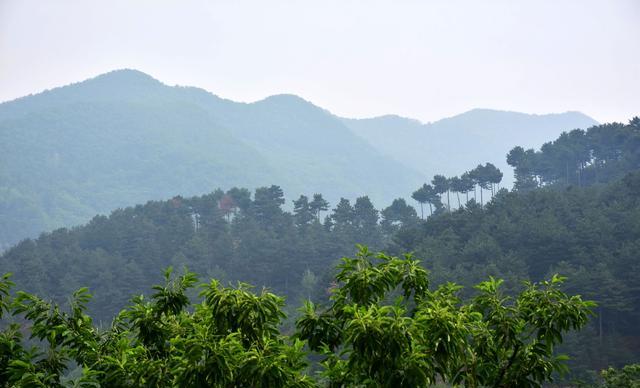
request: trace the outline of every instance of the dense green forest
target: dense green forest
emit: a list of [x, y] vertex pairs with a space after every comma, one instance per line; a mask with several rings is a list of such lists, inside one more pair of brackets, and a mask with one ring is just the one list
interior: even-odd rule
[[490, 275], [504, 278], [507, 288], [517, 291], [521, 279], [537, 280], [557, 272], [569, 277], [566, 288], [599, 302], [598, 317], [589, 329], [581, 332], [575, 343], [581, 347], [575, 350], [576, 361], [595, 369], [625, 362], [630, 359], [640, 360], [640, 317], [637, 313], [640, 309], [640, 263], [637, 258], [640, 247], [640, 172], [635, 172], [610, 185], [585, 188], [570, 187], [563, 189], [546, 188], [523, 193], [502, 191], [484, 208], [473, 202], [462, 209], [430, 218], [424, 223], [402, 229], [395, 237], [392, 252], [412, 251], [419, 257], [427, 258], [426, 266], [432, 270], [435, 282], [455, 281], [468, 286]]
[[[512, 191], [498, 188], [503, 174], [489, 162], [454, 177], [437, 176], [417, 189], [412, 196], [421, 207], [418, 211], [401, 197], [378, 211], [366, 195], [352, 202], [346, 199], [330, 205], [321, 194], [308, 193], [292, 202], [292, 212], [283, 210], [285, 194], [278, 185], [249, 190], [237, 188], [192, 198], [178, 197], [114, 211], [110, 216], [96, 216], [88, 225], [45, 233], [37, 239], [23, 241], [0, 257], [2, 272], [11, 272], [19, 288], [49, 298], [68, 307], [67, 298], [75, 289], [87, 285], [95, 296], [87, 305], [97, 324], [105, 328], [130, 298], [159, 282], [158, 269], [171, 265], [176, 268], [188, 267], [206, 279], [215, 277], [223, 284], [240, 280], [268, 288], [287, 297], [289, 315], [307, 298], [323, 306], [335, 288], [344, 283], [334, 268], [340, 257], [352, 255], [357, 242], [396, 256], [409, 252], [421, 259], [435, 290], [451, 281], [466, 287], [458, 292], [464, 302], [478, 298], [478, 290], [471, 287], [491, 277], [505, 279], [500, 289], [516, 298], [528, 289], [523, 280], [539, 282], [558, 273], [569, 278], [557, 287], [570, 294], [579, 294], [598, 303], [594, 316], [582, 331], [568, 334], [560, 349], [570, 355], [571, 377], [593, 382], [598, 370], [640, 361], [640, 260], [640, 147], [640, 120], [635, 118], [627, 124], [606, 124], [564, 134], [538, 151], [515, 148], [507, 157], [516, 169], [517, 187]], [[305, 317], [314, 316], [308, 308]]]
[[[277, 183], [289, 195], [322, 192], [327, 199], [335, 203], [343, 196], [352, 200], [366, 193], [379, 208], [402, 195], [431, 175], [464, 169], [473, 161], [501, 159], [511, 145], [539, 146], [543, 133], [553, 138], [566, 128], [584, 128], [596, 122], [576, 112], [538, 116], [496, 111], [488, 112], [468, 112], [429, 126], [420, 126], [420, 134], [405, 131], [405, 126], [379, 126], [380, 120], [345, 120], [295, 95], [276, 95], [251, 103], [234, 102], [195, 87], [168, 86], [139, 71], [119, 70], [80, 82], [0, 104], [0, 252], [27, 237], [36, 237], [40, 232], [86, 223], [96, 214], [108, 214], [114, 209], [179, 195], [187, 197], [205, 194], [218, 187], [248, 187], [252, 189]], [[465, 157], [448, 158], [441, 155], [443, 144], [454, 144]], [[382, 133], [385, 138], [403, 142], [391, 150], [378, 140]], [[407, 148], [417, 142], [424, 146], [419, 152]], [[504, 139], [498, 146], [490, 139]], [[409, 155], [423, 156], [418, 162]], [[444, 160], [448, 169], [439, 167]]]
[[[87, 222], [96, 214], [107, 214], [114, 209], [179, 195], [187, 196], [200, 195], [219, 187], [260, 187], [277, 183], [290, 193], [322, 192], [333, 202], [343, 196], [354, 199], [363, 192], [369, 192], [374, 201], [389, 201], [418, 183], [422, 178], [421, 174], [385, 156], [352, 132], [337, 117], [299, 97], [291, 95], [277, 95], [249, 104], [224, 99], [198, 88], [168, 86], [139, 71], [123, 70], [105, 74], [89, 80], [0, 104], [0, 249], [7, 248], [24, 238], [37, 236], [40, 232]], [[374, 177], [366, 173], [370, 167], [378, 171]]]
[[[563, 279], [556, 275], [549, 281], [527, 284], [524, 290], [512, 299], [501, 292], [501, 281], [492, 278], [477, 285], [478, 295], [464, 304], [457, 295], [460, 287], [452, 283], [430, 289], [428, 274], [410, 254], [400, 258], [379, 254], [375, 256], [362, 246], [355, 258], [344, 258], [339, 266], [332, 292], [330, 305], [321, 308], [308, 301], [292, 336], [282, 335], [277, 326], [286, 315], [281, 311], [284, 299], [264, 290], [259, 294], [251, 293], [245, 283], [233, 288], [222, 286], [216, 279], [201, 285], [200, 303], [190, 307], [189, 292], [197, 281], [195, 274], [188, 272], [173, 278], [171, 268], [165, 272], [165, 284], [155, 286], [152, 298], [136, 297], [106, 330], [96, 329], [84, 311], [90, 296], [85, 288], [74, 292], [68, 311], [28, 293], [18, 292], [14, 299], [9, 294], [12, 284], [6, 275], [0, 282], [0, 318], [5, 313], [24, 320], [12, 324], [0, 333], [0, 384], [6, 386], [47, 387], [107, 386], [114, 387], [345, 387], [360, 386], [383, 387], [424, 387], [440, 383], [478, 387], [538, 387], [566, 369], [565, 358], [554, 354], [554, 347], [559, 344], [567, 331], [581, 328], [588, 320], [593, 303], [564, 293], [559, 289]], [[317, 374], [306, 369], [305, 344], [322, 359]], [[20, 322], [26, 322], [32, 339], [40, 340], [44, 347], [25, 347]], [[79, 366], [69, 375], [70, 360]]]
[[[505, 278], [507, 288], [518, 289], [521, 279], [538, 280], [557, 272], [570, 277], [566, 289], [599, 302], [598, 317], [589, 328], [579, 333], [567, 346], [572, 354], [574, 370], [598, 370], [608, 366], [640, 361], [640, 262], [638, 258], [640, 247], [640, 120], [636, 117], [627, 124], [607, 124], [563, 134], [557, 140], [544, 144], [540, 151], [515, 149], [507, 156], [516, 168], [516, 191], [500, 190], [484, 208], [474, 201], [454, 212], [445, 212], [424, 222], [404, 227], [394, 237], [391, 252], [411, 251], [420, 257], [428, 258], [427, 267], [431, 269], [436, 283], [450, 281], [471, 285], [490, 275]], [[525, 155], [520, 159], [513, 159], [514, 155]]]
[[85, 226], [69, 229], [61, 229], [43, 235], [36, 240], [25, 240], [2, 256], [1, 265], [4, 271], [14, 273], [18, 284], [32, 292], [62, 301], [75, 288], [88, 285], [96, 295], [94, 301], [96, 317], [108, 321], [127, 301], [130, 295], [148, 288], [157, 281], [157, 269], [170, 265], [180, 268], [184, 265], [203, 275], [231, 281], [239, 280], [270, 287], [294, 300], [314, 292], [319, 280], [339, 257], [352, 253], [356, 243], [368, 244], [374, 249], [381, 249], [389, 235], [399, 227], [398, 222], [417, 222], [416, 212], [401, 199], [383, 211], [384, 219], [380, 224], [380, 215], [366, 196], [358, 198], [353, 204], [344, 198], [330, 212], [328, 203], [320, 194], [301, 196], [294, 202], [294, 213], [283, 211], [284, 193], [278, 186], [257, 188], [252, 196], [248, 190], [235, 188], [224, 192], [220, 190], [208, 195], [188, 199], [176, 197], [168, 201], [154, 201], [143, 205], [114, 211], [109, 217], [98, 216]]
[[519, 191], [554, 184], [585, 186], [597, 183], [605, 183], [620, 178], [628, 172], [640, 168], [640, 118], [635, 117], [627, 125], [620, 123], [614, 123], [590, 127], [587, 131], [577, 129], [564, 133], [555, 141], [545, 143], [538, 152], [532, 149], [525, 150], [521, 147], [514, 147], [507, 156], [507, 162], [514, 167], [516, 180], [515, 186]]

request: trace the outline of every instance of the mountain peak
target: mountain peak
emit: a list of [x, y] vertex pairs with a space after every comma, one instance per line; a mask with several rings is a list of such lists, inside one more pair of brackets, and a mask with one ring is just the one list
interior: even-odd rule
[[310, 112], [317, 113], [330, 114], [326, 110], [315, 105], [311, 102], [299, 96], [292, 94], [279, 94], [270, 96], [258, 101], [254, 102], [253, 105], [262, 109], [274, 110], [279, 111], [283, 110], [290, 111], [312, 113]]
[[283, 105], [294, 105], [294, 104], [298, 105], [302, 104], [303, 105], [307, 105], [312, 104], [308, 101], [297, 95], [293, 94], [288, 94], [280, 94], [272, 95], [267, 97], [262, 100], [255, 102], [258, 103], [274, 104]]
[[75, 103], [84, 103], [92, 101], [140, 100], [159, 95], [170, 88], [144, 72], [133, 69], [122, 69], [111, 71], [85, 80], [43, 91], [39, 93], [22, 97], [11, 101], [7, 101], [0, 104], [0, 113], [4, 117], [17, 117], [22, 116], [32, 111], [40, 109], [44, 106], [62, 106]]
[[57, 97], [62, 100], [73, 101], [106, 100], [113, 100], [146, 98], [149, 96], [158, 94], [158, 90], [169, 88], [161, 82], [147, 74], [141, 71], [133, 69], [120, 69], [111, 71], [83, 81], [51, 90], [50, 92], [56, 93]]
[[139, 86], [152, 86], [163, 85], [161, 82], [149, 75], [141, 71], [134, 69], [120, 69], [108, 72], [89, 79], [79, 83], [82, 84], [84, 83], [89, 84], [109, 84], [113, 86], [130, 86], [134, 85]]

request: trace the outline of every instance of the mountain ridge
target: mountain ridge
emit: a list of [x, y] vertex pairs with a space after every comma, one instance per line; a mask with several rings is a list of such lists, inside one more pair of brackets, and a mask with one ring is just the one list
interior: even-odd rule
[[[398, 116], [384, 116], [394, 124], [380, 133], [380, 140], [370, 136], [372, 128], [360, 124], [380, 123], [380, 119], [344, 119], [297, 95], [279, 94], [249, 103], [233, 101], [193, 86], [170, 86], [139, 70], [121, 68], [83, 81], [0, 103], [0, 248], [51, 229], [85, 222], [96, 214], [105, 214], [117, 208], [176, 195], [199, 195], [220, 187], [226, 189], [236, 186], [254, 188], [278, 183], [293, 198], [320, 192], [334, 205], [340, 197], [352, 198], [368, 193], [379, 207], [399, 196], [406, 197], [433, 174], [460, 170], [467, 165], [454, 161], [443, 167], [446, 155], [437, 156], [437, 161], [412, 157], [435, 145], [442, 151], [443, 140], [415, 141], [416, 137], [435, 137], [421, 132], [431, 125]], [[389, 136], [408, 127], [412, 131], [404, 136]], [[471, 151], [469, 157], [476, 161], [484, 158]], [[555, 132], [567, 127], [554, 125]], [[504, 154], [492, 157], [503, 159]]]
[[[145, 72], [132, 68], [122, 68], [113, 70], [84, 80], [43, 90], [42, 92], [33, 93], [13, 99], [0, 102], [0, 107], [4, 105], [28, 98], [56, 91], [77, 85], [95, 82], [110, 81], [135, 81], [138, 85], [142, 79], [151, 84], [172, 88], [196, 90], [210, 95], [224, 101], [247, 105], [260, 103], [278, 99], [295, 100], [309, 104], [328, 112], [329, 111], [317, 105], [301, 96], [291, 93], [277, 93], [254, 101], [244, 102], [223, 98], [216, 94], [206, 89], [194, 86], [179, 85], [179, 84], [172, 85], [166, 84]], [[491, 108], [473, 108], [461, 113], [445, 117], [432, 121], [425, 122], [419, 119], [414, 118], [391, 113], [383, 114], [369, 117], [351, 118], [336, 115], [336, 117], [349, 120], [373, 120], [390, 118], [394, 118], [413, 121], [422, 125], [430, 125], [471, 114], [488, 112], [493, 113], [518, 114], [533, 117], [561, 116], [567, 114], [578, 114], [598, 124], [598, 122], [585, 113], [575, 110], [570, 110], [562, 112], [538, 113], [529, 113], [517, 111]]]
[[[339, 120], [325, 110], [297, 97], [283, 95], [248, 104], [223, 99], [202, 89], [190, 87], [168, 86], [140, 72], [127, 70], [111, 73], [28, 97], [0, 104], [0, 243], [4, 247], [43, 231], [85, 222], [96, 214], [154, 199], [166, 199], [176, 195], [195, 195], [210, 192], [217, 187], [229, 189], [235, 186], [254, 188], [278, 183], [290, 196], [289, 201], [301, 194], [311, 195], [320, 191], [334, 204], [341, 196], [352, 198], [374, 191], [378, 203], [386, 202], [421, 182], [421, 175], [384, 156], [367, 142], [354, 134]], [[377, 170], [376, 176], [369, 176], [368, 167]]]
[[[508, 187], [512, 182], [511, 167], [507, 165], [505, 156], [510, 149], [517, 145], [527, 148], [537, 148], [550, 139], [557, 138], [562, 132], [578, 128], [585, 129], [599, 123], [581, 112], [571, 111], [562, 113], [534, 114], [478, 108], [450, 117], [424, 124], [418, 120], [395, 115], [386, 115], [372, 118], [360, 119], [342, 118], [343, 122], [359, 136], [366, 140], [386, 155], [406, 165], [421, 166], [420, 171], [429, 178], [436, 174], [459, 175], [472, 168], [478, 163], [491, 162], [505, 172], [505, 182]], [[403, 136], [389, 136], [390, 132], [395, 135], [399, 133]]]

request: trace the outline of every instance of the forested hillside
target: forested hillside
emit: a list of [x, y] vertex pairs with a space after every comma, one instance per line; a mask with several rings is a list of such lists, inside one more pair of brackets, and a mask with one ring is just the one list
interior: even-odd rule
[[556, 272], [569, 277], [567, 289], [599, 302], [599, 316], [588, 330], [581, 332], [574, 345], [579, 347], [572, 352], [581, 368], [599, 369], [611, 365], [640, 360], [640, 293], [637, 286], [640, 282], [640, 172], [635, 172], [610, 185], [602, 187], [554, 189], [546, 188], [523, 193], [502, 191], [484, 208], [472, 201], [465, 208], [431, 218], [411, 228], [405, 228], [395, 236], [392, 252], [414, 251], [415, 256], [425, 258], [425, 266], [431, 270], [436, 283], [452, 281], [469, 286], [491, 275], [505, 279], [507, 289], [518, 290], [522, 279], [539, 280]]
[[[205, 276], [227, 281], [247, 281], [259, 287], [264, 285], [286, 296], [291, 307], [307, 297], [319, 302], [325, 301], [334, 286], [332, 269], [340, 257], [353, 254], [355, 243], [368, 244], [372, 250], [384, 249], [396, 255], [412, 251], [429, 271], [433, 286], [452, 281], [467, 286], [460, 295], [465, 298], [475, 295], [472, 286], [492, 276], [505, 279], [504, 290], [512, 295], [522, 290], [522, 280], [538, 281], [558, 273], [569, 277], [564, 290], [598, 302], [597, 315], [585, 330], [568, 338], [564, 348], [572, 357], [573, 376], [590, 380], [598, 369], [640, 361], [640, 294], [638, 290], [640, 236], [640, 158], [636, 146], [640, 133], [637, 117], [626, 124], [605, 124], [561, 136], [538, 151], [523, 151], [546, 169], [542, 178], [537, 169], [523, 170], [523, 164], [516, 164], [516, 177], [536, 184], [524, 186], [519, 183], [514, 191], [498, 190], [492, 177], [502, 173], [490, 164], [480, 165], [466, 174], [472, 185], [464, 190], [450, 183], [455, 179], [439, 175], [434, 178], [429, 190], [435, 209], [425, 222], [403, 198], [396, 199], [387, 207], [378, 211], [368, 197], [330, 203], [321, 195], [310, 192], [291, 202], [292, 212], [283, 210], [285, 195], [280, 186], [264, 186], [252, 192], [246, 189], [219, 190], [204, 196], [157, 201], [114, 211], [109, 217], [98, 216], [85, 226], [54, 231], [34, 240], [26, 240], [6, 252], [0, 259], [2, 271], [12, 272], [19, 287], [63, 303], [74, 288], [87, 285], [96, 296], [89, 307], [99, 321], [106, 323], [134, 295], [159, 281], [158, 268], [186, 266]], [[555, 152], [562, 144], [565, 150], [579, 149], [590, 157], [569, 162]], [[452, 193], [465, 194], [460, 202], [449, 200]]]
[[86, 81], [0, 104], [0, 249], [46, 230], [84, 223], [96, 214], [154, 199], [166, 199], [176, 195], [193, 196], [210, 192], [217, 187], [228, 189], [235, 186], [254, 188], [278, 182], [293, 199], [303, 192], [323, 192], [327, 198], [337, 202], [341, 195], [353, 199], [369, 191], [374, 201], [389, 201], [422, 180], [418, 173], [384, 156], [366, 142], [352, 133], [341, 121], [329, 113], [298, 97], [286, 95], [275, 96], [251, 104], [237, 103], [223, 99], [197, 88], [169, 87], [141, 72], [122, 69]]
[[[59, 227], [76, 225], [86, 222], [97, 213], [106, 214], [115, 208], [130, 206], [152, 199], [166, 199], [176, 195], [190, 196], [208, 193], [216, 188], [247, 187], [251, 189], [278, 183], [292, 199], [305, 192], [321, 192], [333, 203], [344, 197], [352, 200], [366, 193], [377, 206], [382, 206], [436, 173], [457, 174], [472, 163], [500, 162], [508, 148], [495, 146], [493, 139], [501, 139], [499, 144], [534, 146], [543, 135], [554, 135], [562, 129], [584, 127], [594, 122], [583, 115], [575, 113], [540, 117], [513, 113], [476, 111], [408, 131], [407, 120], [344, 120], [294, 95], [277, 95], [249, 104], [225, 100], [199, 88], [167, 86], [145, 74], [134, 70], [120, 70], [78, 83], [0, 104], [0, 251], [24, 238]], [[453, 149], [456, 157], [441, 154], [446, 149]]]
[[614, 123], [590, 127], [586, 131], [577, 129], [564, 133], [554, 141], [543, 144], [539, 151], [532, 149], [526, 150], [519, 146], [512, 149], [507, 156], [507, 162], [514, 167], [516, 181], [515, 186], [518, 190], [522, 190], [551, 185], [571, 185], [584, 186], [600, 183], [606, 183], [620, 178], [630, 171], [640, 168], [640, 118], [634, 117], [627, 125], [620, 123]]
[[286, 296], [294, 303], [328, 286], [328, 271], [338, 258], [352, 253], [356, 243], [368, 244], [374, 249], [382, 249], [388, 235], [398, 228], [400, 222], [417, 222], [416, 212], [402, 201], [385, 211], [383, 223], [379, 225], [380, 215], [367, 196], [360, 197], [353, 203], [345, 199], [332, 206], [319, 194], [299, 197], [295, 202], [293, 213], [283, 211], [284, 192], [277, 186], [259, 188], [252, 194], [246, 189], [218, 190], [208, 195], [189, 198], [176, 197], [168, 201], [155, 201], [142, 205], [114, 211], [109, 217], [97, 216], [85, 226], [68, 229], [60, 229], [34, 240], [23, 241], [2, 256], [0, 266], [4, 272], [12, 272], [18, 285], [27, 290], [63, 302], [68, 294], [78, 287], [87, 286], [97, 295], [90, 306], [96, 317], [106, 322], [126, 304], [130, 295], [140, 293], [158, 281], [158, 269], [171, 265], [177, 268], [184, 266], [203, 275], [226, 281], [242, 281], [269, 287]]
[[522, 279], [539, 280], [554, 273], [561, 273], [569, 278], [565, 288], [599, 302], [598, 318], [567, 345], [574, 359], [574, 371], [595, 370], [640, 360], [640, 256], [640, 119], [634, 118], [628, 124], [614, 123], [564, 133], [556, 140], [544, 144], [539, 151], [514, 148], [507, 157], [516, 168], [516, 191], [502, 190], [484, 207], [473, 201], [458, 210], [450, 212], [442, 211], [425, 222], [405, 227], [394, 237], [391, 252], [413, 251], [418, 257], [428, 258], [424, 263], [432, 272], [435, 282], [454, 281], [468, 286], [490, 275], [505, 279], [507, 288], [517, 290]]

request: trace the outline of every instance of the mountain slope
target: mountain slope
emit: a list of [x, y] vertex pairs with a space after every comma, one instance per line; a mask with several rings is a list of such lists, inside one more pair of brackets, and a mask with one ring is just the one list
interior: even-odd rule
[[474, 167], [480, 162], [491, 162], [500, 168], [505, 174], [505, 183], [509, 185], [513, 181], [512, 170], [506, 163], [505, 154], [516, 145], [527, 147], [538, 147], [550, 139], [556, 138], [561, 132], [577, 128], [586, 128], [598, 123], [580, 112], [569, 112], [557, 114], [538, 115], [483, 109], [476, 109], [459, 115], [427, 124], [418, 121], [397, 116], [385, 116], [368, 119], [341, 119], [345, 124], [357, 134], [384, 153], [430, 177], [435, 174], [458, 175]]
[[354, 134], [339, 120], [329, 113], [297, 97], [291, 96], [276, 96], [251, 104], [237, 103], [223, 99], [197, 88], [169, 87], [141, 72], [121, 69], [86, 81], [0, 104], [0, 249], [39, 232], [86, 221], [95, 214], [149, 200], [206, 193], [217, 187], [228, 188], [233, 186], [254, 187], [278, 183], [293, 197], [303, 193], [322, 192], [334, 204], [341, 195], [352, 197], [368, 192], [375, 193], [373, 200], [383, 202], [405, 193], [421, 181], [420, 175], [378, 152], [375, 148]]

